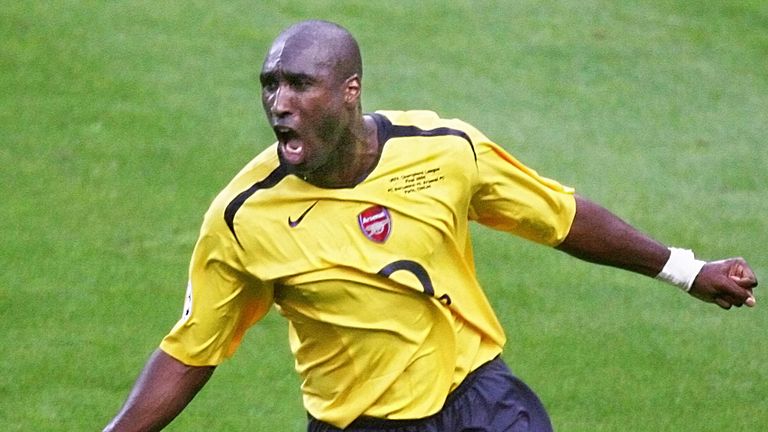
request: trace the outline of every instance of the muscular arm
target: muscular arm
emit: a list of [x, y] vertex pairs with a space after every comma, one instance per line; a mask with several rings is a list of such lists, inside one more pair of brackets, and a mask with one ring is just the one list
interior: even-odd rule
[[576, 214], [570, 232], [566, 238], [557, 248], [580, 259], [591, 262], [620, 268], [653, 277], [660, 272], [669, 257], [670, 253], [667, 247], [637, 230], [604, 208], [592, 202], [577, 196]]
[[[661, 271], [670, 255], [667, 247], [637, 230], [601, 206], [577, 196], [576, 214], [570, 231], [566, 239], [556, 248], [578, 258], [591, 262], [620, 268], [653, 277]], [[695, 280], [690, 294], [704, 301], [715, 303], [726, 309], [745, 304], [752, 307], [755, 303], [752, 290], [757, 284], [756, 277], [745, 261], [739, 257], [726, 260], [710, 262], [705, 265]]]
[[156, 431], [161, 429], [169, 423], [181, 412], [208, 380], [216, 367], [198, 367], [184, 365], [158, 348], [150, 357], [122, 408], [110, 423], [103, 431]]

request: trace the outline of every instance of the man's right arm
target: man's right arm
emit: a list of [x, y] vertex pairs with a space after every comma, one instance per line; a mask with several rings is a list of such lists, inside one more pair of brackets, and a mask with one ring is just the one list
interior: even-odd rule
[[137, 380], [126, 401], [118, 413], [106, 427], [104, 431], [122, 432], [135, 431], [155, 431], [160, 430], [173, 420], [186, 406], [206, 383], [214, 371], [215, 366], [189, 366], [182, 363], [158, 348], [150, 357]]

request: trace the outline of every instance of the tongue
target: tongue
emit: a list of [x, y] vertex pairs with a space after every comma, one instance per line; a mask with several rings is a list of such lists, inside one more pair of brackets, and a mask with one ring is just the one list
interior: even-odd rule
[[282, 148], [282, 154], [284, 161], [290, 164], [296, 165], [301, 163], [304, 159], [305, 155], [303, 143], [299, 140], [294, 138], [283, 143]]

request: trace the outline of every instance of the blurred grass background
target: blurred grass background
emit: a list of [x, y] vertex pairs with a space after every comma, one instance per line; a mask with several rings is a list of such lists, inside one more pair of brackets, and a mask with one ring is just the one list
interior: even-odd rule
[[[321, 18], [339, 22], [356, 34], [364, 52], [364, 109], [431, 109], [470, 121], [537, 171], [573, 186], [666, 243], [694, 248], [703, 259], [743, 254], [762, 278], [767, 274], [766, 239], [768, 139], [768, 4], [761, 1], [652, 1], [636, 3], [599, 1], [425, 1], [416, 3], [349, 1], [204, 2], [200, 1], [79, 1], [15, 2], [0, 0], [0, 269], [0, 423], [5, 431], [99, 430], [118, 409], [145, 360], [181, 312], [189, 256], [203, 213], [212, 198], [240, 167], [273, 139], [260, 110], [258, 72], [269, 44], [281, 29], [300, 19]], [[759, 291], [757, 309], [723, 312], [649, 279], [580, 262], [549, 250], [478, 227], [475, 232], [480, 276], [508, 332], [507, 362], [542, 396], [558, 431], [758, 431], [768, 424], [768, 338], [765, 333], [768, 316]], [[243, 347], [167, 430], [304, 430], [305, 421], [283, 319], [273, 313], [251, 330]]]

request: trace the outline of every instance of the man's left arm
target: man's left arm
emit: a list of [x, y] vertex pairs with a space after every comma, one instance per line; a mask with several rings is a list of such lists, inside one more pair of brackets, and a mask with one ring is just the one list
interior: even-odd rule
[[[699, 261], [699, 266], [695, 265], [692, 255], [688, 258], [676, 252], [634, 228], [606, 209], [584, 198], [576, 196], [576, 213], [569, 233], [565, 239], [557, 248], [575, 257], [594, 263], [616, 267], [653, 277], [664, 275], [663, 279], [669, 280], [668, 272], [676, 285], [681, 285], [693, 296], [707, 302], [715, 303], [726, 310], [733, 306], [755, 306], [753, 290], [757, 285], [756, 275], [743, 258], [733, 258], [703, 263]], [[684, 280], [687, 276], [686, 271], [691, 273], [687, 288]]]

